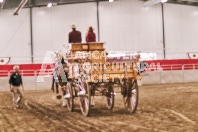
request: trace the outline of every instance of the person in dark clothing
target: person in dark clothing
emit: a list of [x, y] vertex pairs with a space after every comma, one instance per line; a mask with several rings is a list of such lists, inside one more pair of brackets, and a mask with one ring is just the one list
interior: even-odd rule
[[96, 36], [94, 32], [92, 31], [94, 30], [92, 26], [90, 26], [88, 30], [88, 33], [86, 35], [86, 42], [96, 42]]
[[[10, 86], [10, 91], [12, 92], [13, 98], [13, 102], [15, 106], [14, 105], [14, 109], [18, 108], [23, 96], [22, 92], [24, 90], [23, 86], [22, 79], [21, 75], [17, 72], [19, 72], [19, 66], [14, 66], [14, 68], [12, 68], [16, 71], [10, 76], [9, 82]], [[22, 87], [22, 91], [21, 90], [20, 87], [20, 86]]]
[[71, 26], [71, 27], [73, 31], [69, 33], [69, 43], [81, 43], [82, 42], [81, 33], [81, 32], [76, 30], [76, 26], [74, 25]]

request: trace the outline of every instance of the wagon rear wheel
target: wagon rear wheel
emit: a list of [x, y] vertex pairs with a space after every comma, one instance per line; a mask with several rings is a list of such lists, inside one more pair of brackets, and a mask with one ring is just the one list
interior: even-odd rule
[[73, 110], [74, 103], [73, 98], [73, 92], [71, 82], [68, 82], [66, 88], [66, 95], [70, 95], [66, 98], [66, 102], [68, 111], [72, 112]]
[[126, 94], [128, 95], [124, 96], [123, 96], [125, 108], [127, 111], [127, 112], [131, 114], [135, 112], [137, 108], [138, 104], [138, 87], [137, 80], [133, 80], [129, 82], [128, 86], [126, 86], [127, 93]]
[[112, 84], [108, 84], [107, 89], [108, 90], [107, 93], [106, 97], [107, 101], [107, 108], [110, 110], [112, 110], [114, 106], [114, 90]]
[[[90, 105], [91, 97], [90, 84], [87, 82], [81, 82], [82, 84], [81, 85], [83, 89], [84, 91], [85, 89], [85, 94], [83, 95], [79, 95], [80, 102], [80, 106], [81, 110], [83, 116], [88, 116], [89, 115]], [[80, 90], [81, 92], [83, 91], [81, 90]]]

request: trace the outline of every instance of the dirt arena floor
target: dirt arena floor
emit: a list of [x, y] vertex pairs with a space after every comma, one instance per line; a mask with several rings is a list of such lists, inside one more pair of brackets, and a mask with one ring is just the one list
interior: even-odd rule
[[140, 95], [139, 93], [139, 103], [138, 108], [135, 114], [128, 114], [125, 112], [123, 103], [122, 96], [118, 94], [116, 95], [115, 106], [112, 111], [107, 110], [105, 98], [97, 97], [95, 100], [96, 105], [91, 108], [91, 113], [89, 117], [83, 117], [81, 114], [77, 99], [75, 99], [75, 111], [71, 113], [67, 111], [67, 109], [61, 107], [61, 100], [57, 100], [54, 93], [50, 90], [44, 91], [25, 91], [24, 95], [25, 97], [23, 103], [22, 108], [15, 110], [14, 111], [10, 92], [0, 92], [0, 132], [11, 132], [15, 131], [19, 132], [38, 131], [56, 131], [58, 132], [63, 131], [67, 132], [68, 131], [116, 131], [130, 132], [134, 131], [147, 132], [153, 132], [155, 131], [164, 132], [168, 131], [173, 132], [189, 132], [198, 131], [198, 83], [190, 83], [186, 84], [177, 84], [155, 85], [139, 86]]

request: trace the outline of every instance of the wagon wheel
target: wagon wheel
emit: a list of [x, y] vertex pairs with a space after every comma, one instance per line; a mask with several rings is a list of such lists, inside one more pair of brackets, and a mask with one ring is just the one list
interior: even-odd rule
[[74, 98], [73, 100], [73, 94], [72, 83], [70, 82], [68, 82], [66, 88], [66, 95], [69, 94], [70, 96], [71, 97], [67, 97], [66, 100], [67, 107], [68, 111], [72, 112], [73, 111], [74, 101], [73, 102]]
[[[89, 83], [85, 81], [86, 82], [81, 81], [81, 85], [83, 89], [84, 91], [85, 89], [85, 94], [83, 95], [79, 95], [81, 112], [82, 112], [83, 116], [88, 116], [89, 114], [90, 107], [91, 95], [90, 84]], [[81, 90], [80, 90], [78, 91], [83, 91]]]
[[129, 86], [126, 86], [127, 93], [126, 94], [128, 95], [124, 96], [123, 96], [125, 108], [127, 111], [128, 112], [131, 114], [135, 112], [137, 108], [138, 102], [138, 87], [137, 80], [133, 80], [135, 81], [130, 81], [128, 85]]
[[107, 101], [107, 108], [110, 110], [112, 110], [114, 106], [114, 90], [112, 84], [108, 84], [107, 87], [107, 92], [106, 96], [107, 98], [106, 97]]

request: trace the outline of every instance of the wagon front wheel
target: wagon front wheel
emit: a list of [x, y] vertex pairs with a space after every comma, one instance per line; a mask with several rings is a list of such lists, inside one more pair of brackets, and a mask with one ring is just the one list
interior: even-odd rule
[[110, 110], [112, 110], [114, 106], [114, 90], [112, 84], [108, 84], [107, 89], [107, 93], [106, 97], [107, 101], [107, 108]]
[[127, 111], [127, 112], [131, 114], [135, 112], [137, 108], [138, 104], [138, 87], [137, 80], [133, 80], [128, 83], [128, 86], [125, 87], [127, 92], [126, 94], [128, 95], [124, 96], [123, 97], [125, 108]]
[[68, 111], [72, 112], [73, 110], [74, 103], [73, 99], [73, 95], [72, 84], [71, 82], [68, 82], [66, 88], [66, 93], [65, 97]]
[[90, 88], [90, 84], [86, 82], [82, 82], [82, 85], [80, 86], [84, 86], [82, 87], [83, 89], [84, 90], [80, 90], [79, 94], [81, 91], [81, 95], [79, 95], [80, 103], [80, 108], [83, 115], [84, 116], [88, 116], [89, 114], [90, 107], [91, 93]]

